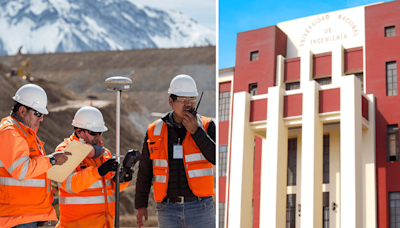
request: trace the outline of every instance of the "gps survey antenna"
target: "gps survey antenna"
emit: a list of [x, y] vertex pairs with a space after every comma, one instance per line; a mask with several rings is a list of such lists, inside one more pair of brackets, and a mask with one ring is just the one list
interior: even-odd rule
[[130, 78], [119, 76], [114, 76], [106, 79], [105, 83], [108, 90], [111, 91], [116, 91], [117, 93], [116, 104], [116, 155], [119, 166], [119, 167], [116, 173], [116, 187], [115, 196], [116, 200], [115, 207], [115, 228], [119, 228], [119, 198], [120, 190], [119, 192], [120, 174], [121, 167], [120, 162], [120, 102], [121, 92], [124, 91], [128, 91], [131, 87], [132, 82]]

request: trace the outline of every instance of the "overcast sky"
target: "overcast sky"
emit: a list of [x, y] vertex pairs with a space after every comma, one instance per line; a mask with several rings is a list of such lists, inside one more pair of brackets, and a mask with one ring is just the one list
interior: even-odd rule
[[204, 26], [216, 32], [216, 0], [130, 0], [133, 2], [153, 7], [168, 9], [178, 10], [194, 19], [199, 23]]

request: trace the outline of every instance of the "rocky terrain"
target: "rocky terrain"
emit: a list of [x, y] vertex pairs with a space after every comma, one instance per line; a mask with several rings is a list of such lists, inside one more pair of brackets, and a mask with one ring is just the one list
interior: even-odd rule
[[[115, 101], [116, 93], [107, 91], [104, 81], [108, 77], [117, 75], [129, 77], [133, 82], [132, 89], [128, 92], [122, 94], [121, 105], [121, 154], [132, 148], [141, 149], [144, 136], [147, 125], [157, 119], [153, 113], [164, 113], [170, 110], [167, 91], [170, 82], [175, 75], [184, 73], [191, 75], [196, 81], [199, 92], [204, 91], [204, 96], [199, 109], [199, 114], [215, 118], [215, 46], [175, 49], [152, 49], [121, 51], [113, 51], [28, 55], [0, 56], [0, 114], [1, 118], [9, 115], [13, 102], [12, 98], [19, 87], [28, 82], [17, 76], [5, 77], [12, 67], [17, 67], [21, 61], [30, 58], [32, 75], [35, 79], [33, 83], [39, 85], [46, 91], [48, 98], [48, 107], [50, 114], [45, 116], [39, 130], [38, 137], [45, 142], [46, 153], [52, 153], [57, 145], [65, 138], [70, 136], [73, 131], [71, 123], [75, 113], [80, 107], [91, 104], [99, 108], [104, 117], [108, 131], [104, 133], [102, 138], [105, 146], [115, 153], [115, 144], [116, 106]], [[134, 181], [121, 193], [121, 216], [120, 223], [121, 227], [136, 227], [136, 211], [134, 207], [134, 198], [135, 186]], [[151, 192], [149, 207], [149, 222], [146, 227], [157, 226], [155, 214], [155, 203]]]

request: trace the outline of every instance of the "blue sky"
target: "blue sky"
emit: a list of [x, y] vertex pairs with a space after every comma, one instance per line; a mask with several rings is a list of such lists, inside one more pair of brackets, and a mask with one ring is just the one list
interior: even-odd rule
[[269, 26], [276, 25], [281, 22], [333, 11], [360, 6], [380, 2], [376, 0], [330, 0], [320, 1], [316, 0], [312, 1], [308, 0], [278, 0], [274, 1], [266, 0], [251, 0], [247, 1], [239, 0], [219, 0], [219, 69], [229, 68], [235, 66], [236, 40], [237, 33]]

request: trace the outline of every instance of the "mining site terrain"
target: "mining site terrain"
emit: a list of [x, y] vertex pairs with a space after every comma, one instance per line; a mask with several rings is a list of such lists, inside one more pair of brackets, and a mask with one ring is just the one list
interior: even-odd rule
[[[92, 105], [100, 109], [104, 117], [108, 131], [103, 134], [102, 139], [105, 145], [111, 152], [115, 154], [116, 128], [116, 92], [107, 91], [105, 84], [106, 78], [113, 76], [125, 76], [132, 80], [132, 87], [130, 91], [122, 93], [121, 104], [121, 129], [120, 136], [121, 154], [132, 148], [141, 149], [147, 125], [157, 119], [156, 115], [170, 111], [167, 92], [171, 79], [178, 74], [188, 74], [195, 79], [199, 93], [205, 92], [199, 108], [198, 113], [205, 116], [216, 118], [215, 106], [216, 102], [216, 83], [215, 46], [202, 47], [171, 49], [151, 49], [120, 51], [107, 51], [72, 53], [34, 54], [7, 56], [0, 56], [0, 114], [1, 118], [8, 116], [13, 104], [12, 98], [19, 87], [29, 82], [18, 76], [6, 77], [13, 67], [18, 67], [23, 60], [30, 59], [30, 72], [34, 79], [33, 83], [39, 85], [46, 91], [48, 98], [48, 109], [51, 113], [45, 117], [39, 128], [38, 137], [45, 142], [45, 150], [47, 154], [52, 153], [57, 145], [72, 134], [73, 130], [71, 123], [75, 113], [79, 108], [88, 105]], [[121, 193], [120, 214], [120, 227], [136, 227], [136, 212], [134, 204], [135, 181], [132, 181], [128, 188]], [[151, 192], [149, 203], [149, 222], [146, 227], [157, 226], [155, 215], [155, 203]], [[137, 164], [134, 171], [137, 172]]]

